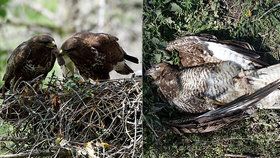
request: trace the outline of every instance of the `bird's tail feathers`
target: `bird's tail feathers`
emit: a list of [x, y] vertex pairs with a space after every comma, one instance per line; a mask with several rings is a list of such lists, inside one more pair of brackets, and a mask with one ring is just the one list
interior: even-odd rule
[[271, 66], [259, 69], [256, 71], [249, 71], [249, 74], [251, 75], [245, 75], [248, 76], [253, 76], [248, 79], [250, 79], [250, 83], [257, 89], [258, 89], [267, 85], [268, 84], [277, 80], [280, 79], [280, 64], [276, 64]]
[[127, 54], [124, 54], [124, 59], [130, 61], [134, 63], [137, 63], [138, 65], [139, 61], [136, 57], [131, 56]]
[[116, 66], [114, 68], [115, 71], [121, 74], [126, 75], [134, 72], [123, 60], [122, 62], [118, 62]]

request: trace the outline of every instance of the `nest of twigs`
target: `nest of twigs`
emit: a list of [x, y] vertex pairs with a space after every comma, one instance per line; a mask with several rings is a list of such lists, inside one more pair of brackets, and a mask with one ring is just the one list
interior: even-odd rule
[[60, 80], [52, 77], [46, 85], [38, 90], [34, 89], [31, 85], [26, 82], [22, 82], [20, 87], [12, 94], [7, 95], [2, 105], [0, 115], [3, 120], [12, 123], [15, 129], [10, 135], [8, 141], [13, 141], [13, 146], [9, 149], [13, 156], [19, 155], [34, 156], [67, 157], [140, 157], [142, 150], [142, 123], [141, 119], [142, 95], [142, 83], [140, 78], [111, 80], [96, 83], [82, 82], [77, 79]]

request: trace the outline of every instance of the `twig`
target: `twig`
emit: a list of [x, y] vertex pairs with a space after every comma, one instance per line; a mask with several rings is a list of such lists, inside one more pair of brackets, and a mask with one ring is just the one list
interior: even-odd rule
[[[96, 156], [103, 157], [113, 157], [111, 156], [127, 157], [138, 156], [142, 151], [142, 126], [141, 117], [142, 94], [140, 80], [130, 79], [125, 79], [105, 81], [97, 84], [85, 83], [80, 83], [74, 79], [66, 80], [62, 81], [52, 76], [49, 83], [45, 83], [49, 86], [43, 86], [43, 89], [35, 90], [37, 92], [27, 93], [22, 90], [20, 90], [6, 101], [1, 110], [5, 110], [7, 116], [2, 119], [7, 121], [12, 120], [21, 120], [20, 124], [15, 124], [20, 130], [15, 131], [15, 135], [22, 135], [28, 138], [28, 140], [19, 142], [15, 148], [12, 148], [15, 153], [27, 153], [24, 151], [29, 151], [31, 157], [33, 152], [55, 149], [61, 147], [61, 140], [65, 140], [70, 143], [67, 147], [62, 149], [77, 153], [84, 154], [84, 144], [90, 141], [94, 143], [92, 148], [95, 152]], [[109, 148], [102, 146], [102, 142], [109, 144]], [[23, 84], [23, 89], [30, 88], [28, 84]], [[53, 155], [58, 154], [57, 149]]]
[[39, 156], [43, 157], [46, 156], [50, 156], [54, 154], [53, 152], [39, 151], [34, 151], [31, 153], [24, 153], [12, 154], [0, 155], [0, 158], [25, 158], [30, 156], [31, 157]]
[[230, 154], [226, 154], [223, 156], [227, 157], [240, 158], [249, 158], [252, 156], [242, 155]]

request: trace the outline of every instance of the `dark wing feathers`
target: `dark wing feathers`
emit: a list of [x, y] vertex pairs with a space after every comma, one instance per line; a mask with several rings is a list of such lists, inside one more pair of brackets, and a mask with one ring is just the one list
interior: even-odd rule
[[260, 55], [256, 53], [256, 51], [248, 49], [245, 49], [245, 48], [234, 45], [227, 45], [223, 44], [223, 46], [227, 48], [240, 54], [244, 55], [244, 59], [245, 58], [259, 64], [263, 66], [267, 66], [270, 65], [265, 62], [259, 59], [260, 57]]
[[5, 74], [3, 78], [5, 82], [2, 88], [2, 93], [11, 88], [11, 82], [16, 83], [20, 81], [29, 81], [41, 75], [45, 75], [43, 76], [44, 78], [52, 68], [55, 62], [55, 54], [54, 49], [57, 49], [56, 45], [52, 42], [54, 42], [53, 38], [48, 35], [41, 34], [43, 35], [37, 35], [22, 43], [16, 48], [12, 52], [7, 62], [7, 66]]
[[244, 48], [251, 50], [254, 50], [255, 52], [255, 50], [249, 43], [240, 41], [232, 40], [220, 40], [222, 41], [218, 41], [223, 44], [231, 45]]
[[262, 99], [278, 88], [279, 88], [280, 82], [279, 80], [277, 80], [269, 84], [264, 87], [259, 89], [255, 92], [249, 95], [245, 95], [238, 98], [224, 106], [215, 110], [210, 111], [198, 117], [197, 119], [205, 117], [217, 116], [230, 115], [241, 110], [242, 111], [246, 110], [250, 106], [254, 105], [254, 104]]
[[30, 50], [31, 51], [27, 44], [27, 42], [24, 42], [18, 46], [11, 54], [7, 61], [7, 65], [6, 72], [3, 79], [5, 81], [9, 81], [12, 76], [14, 72], [17, 68], [21, 68], [25, 63], [30, 54]]
[[[134, 63], [139, 63], [138, 59], [135, 57], [129, 55], [121, 48], [117, 42], [119, 39], [115, 36], [109, 34], [103, 33], [99, 33], [83, 32], [79, 32], [81, 33], [77, 33], [73, 36], [78, 37], [84, 39], [85, 42], [89, 44], [89, 45], [94, 47], [95, 46], [100, 46], [99, 42], [100, 43], [104, 44], [109, 43], [113, 43], [119, 48], [120, 52], [124, 53], [124, 59], [125, 59]], [[98, 41], [98, 43], [94, 42], [93, 41], [93, 40]]]
[[115, 66], [114, 70], [115, 68], [115, 71], [121, 74], [125, 75], [135, 72], [125, 63], [119, 63]]
[[[112, 35], [104, 33], [99, 33], [83, 32], [79, 32], [75, 34], [74, 33], [73, 37], [78, 37], [82, 39], [83, 39], [84, 42], [91, 45], [92, 46], [94, 46], [94, 44], [99, 44], [99, 43], [103, 44], [107, 43], [114, 42], [118, 41], [118, 38]], [[97, 43], [94, 41], [98, 41]]]
[[231, 50], [241, 54], [249, 58], [260, 58], [260, 55], [256, 53], [257, 52], [253, 49], [254, 48], [247, 43], [243, 42], [242, 42], [231, 40], [217, 40], [217, 38], [212, 38], [206, 37], [208, 38], [198, 36], [196, 37], [202, 41], [206, 41], [215, 43], [220, 44], [226, 48], [230, 49]]
[[260, 55], [255, 52], [257, 51], [252, 50], [237, 46], [237, 45], [222, 44], [223, 46], [233, 51], [235, 51], [241, 54], [242, 54], [247, 57], [252, 58], [260, 58]]
[[219, 129], [220, 128], [233, 122], [239, 120], [243, 118], [248, 115], [247, 110], [251, 107], [255, 105], [255, 103], [256, 103], [265, 97], [278, 88], [279, 88], [280, 82], [279, 80], [277, 80], [260, 89], [250, 95], [245, 95], [231, 102], [226, 105], [221, 107], [214, 110], [212, 110], [201, 115], [193, 118], [184, 118], [175, 120], [171, 120], [166, 122], [165, 123], [171, 126], [177, 132], [182, 131], [180, 132], [187, 133], [201, 133], [208, 132]]
[[[179, 38], [173, 41], [169, 42], [166, 49], [172, 52], [175, 48], [178, 51], [180, 56], [182, 65], [187, 66], [193, 66], [198, 65], [209, 62], [214, 62], [218, 59], [219, 60], [224, 60], [214, 55], [214, 56], [211, 54], [218, 54], [223, 52], [217, 52], [219, 46], [237, 53], [242, 54], [242, 58], [246, 59], [247, 61], [251, 61], [254, 65], [258, 67], [267, 66], [268, 64], [260, 60], [260, 56], [257, 51], [255, 51], [253, 47], [249, 44], [248, 43], [231, 40], [218, 40], [215, 36], [209, 35], [204, 35], [200, 36], [187, 36]], [[199, 49], [208, 50], [210, 54], [210, 56], [201, 50]], [[215, 51], [217, 53], [211, 53], [211, 51]], [[210, 45], [213, 48], [209, 48]], [[198, 49], [196, 51], [196, 48], [200, 48]], [[216, 50], [211, 50], [214, 48]], [[245, 63], [240, 63], [241, 65]], [[227, 59], [230, 60], [234, 60], [232, 59]], [[221, 56], [223, 55], [219, 55], [217, 56]]]
[[[79, 70], [82, 76], [86, 76], [86, 78], [90, 78], [95, 80], [98, 79], [109, 79], [109, 72], [114, 70], [121, 74], [126, 74], [133, 73], [133, 71], [128, 65], [124, 63], [124, 59], [126, 59], [133, 62], [138, 63], [138, 59], [134, 57], [127, 55], [125, 51], [122, 49], [118, 43], [118, 38], [112, 35], [104, 33], [93, 33], [85, 31], [83, 32], [79, 32], [73, 35], [69, 40], [75, 38], [76, 40], [72, 40], [72, 45], [78, 45], [73, 51], [69, 51], [67, 54], [75, 64]], [[65, 43], [69, 43], [68, 39], [62, 46], [69, 47]], [[64, 60], [60, 60], [59, 63], [64, 64]], [[61, 49], [67, 50], [66, 47]]]
[[136, 57], [134, 57], [129, 55], [125, 53], [124, 55], [124, 59], [125, 59], [134, 63], [137, 63], [138, 65], [139, 61]]

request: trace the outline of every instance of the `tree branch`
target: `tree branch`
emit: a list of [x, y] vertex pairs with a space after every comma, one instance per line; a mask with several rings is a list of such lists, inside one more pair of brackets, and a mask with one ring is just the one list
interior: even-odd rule
[[1, 158], [23, 158], [28, 157], [43, 156], [50, 156], [56, 153], [52, 152], [40, 151], [34, 151], [36, 152], [28, 153], [22, 153], [14, 154], [0, 155]]

